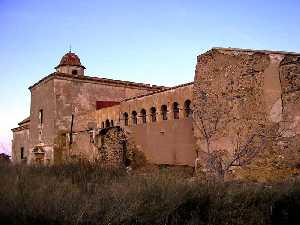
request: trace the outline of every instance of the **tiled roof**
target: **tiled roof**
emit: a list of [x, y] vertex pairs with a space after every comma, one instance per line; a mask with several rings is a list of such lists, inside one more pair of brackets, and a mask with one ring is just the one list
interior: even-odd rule
[[77, 66], [85, 68], [84, 65], [83, 67], [80, 61], [80, 59], [75, 53], [69, 52], [65, 54], [62, 58], [58, 66], [55, 67], [56, 70], [58, 67], [68, 65], [73, 66]]
[[20, 126], [28, 122], [30, 122], [30, 117], [28, 117], [26, 118], [17, 124]]

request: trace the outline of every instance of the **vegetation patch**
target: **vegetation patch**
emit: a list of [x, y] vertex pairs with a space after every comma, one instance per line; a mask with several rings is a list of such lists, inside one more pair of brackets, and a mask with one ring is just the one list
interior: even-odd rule
[[227, 182], [219, 183], [211, 183], [184, 177], [175, 173], [168, 173], [162, 170], [154, 175], [148, 174], [138, 175], [133, 173], [127, 174], [125, 170], [114, 167], [110, 168], [84, 162], [80, 163], [47, 167], [30, 167], [6, 165], [0, 165], [0, 224], [18, 224], [27, 225], [31, 224], [56, 225], [93, 225], [110, 224], [114, 225], [125, 224], [131, 225], [158, 224], [180, 225], [205, 224], [215, 225], [226, 224], [256, 225], [263, 224], [296, 224], [296, 221], [300, 221], [300, 181], [296, 180], [273, 184]]

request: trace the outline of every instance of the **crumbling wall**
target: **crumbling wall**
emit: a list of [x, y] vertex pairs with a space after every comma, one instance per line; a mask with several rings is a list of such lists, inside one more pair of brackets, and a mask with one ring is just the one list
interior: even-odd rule
[[[44, 146], [45, 153], [45, 157], [42, 161], [53, 163], [53, 145], [54, 139], [56, 135], [55, 126], [55, 105], [54, 84], [53, 80], [46, 80], [42, 85], [36, 86], [30, 89], [31, 93], [30, 123], [29, 129], [30, 135], [30, 142], [29, 146], [30, 152], [28, 157], [29, 163], [34, 163], [35, 159], [35, 156], [32, 151], [34, 147], [40, 144]], [[40, 123], [39, 112], [41, 110], [43, 110], [43, 120], [42, 124]]]
[[[13, 163], [27, 163], [27, 157], [28, 159], [30, 149], [29, 148], [29, 127], [25, 126], [27, 127], [21, 127], [13, 129], [13, 133], [12, 152], [12, 159]], [[21, 159], [21, 148], [25, 149], [24, 150], [23, 155], [23, 159]]]
[[[285, 128], [291, 128], [295, 133], [299, 127], [298, 122], [299, 112], [299, 86], [299, 71], [298, 56], [276, 52], [215, 48], [202, 55], [198, 56], [195, 75], [194, 94], [194, 134], [197, 140], [198, 160], [203, 167], [205, 171], [210, 170], [207, 166], [211, 162], [210, 157], [219, 158], [219, 165], [214, 165], [216, 170], [225, 170], [226, 165], [230, 164], [232, 159], [237, 155], [236, 150], [244, 149], [254, 151], [252, 155], [248, 152], [249, 158], [241, 157], [241, 161], [236, 161], [227, 172], [233, 173], [242, 165], [246, 168], [259, 157], [272, 150], [280, 149], [283, 142], [279, 140], [284, 133], [288, 134]], [[290, 145], [296, 139], [287, 141]], [[285, 121], [294, 121], [288, 125]], [[271, 137], [276, 134], [277, 138]]]

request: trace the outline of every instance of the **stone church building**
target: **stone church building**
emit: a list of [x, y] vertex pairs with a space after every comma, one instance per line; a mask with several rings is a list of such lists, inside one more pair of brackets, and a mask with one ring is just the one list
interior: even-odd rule
[[[298, 146], [300, 131], [300, 54], [287, 52], [269, 51], [226, 48], [214, 48], [197, 57], [194, 81], [173, 87], [167, 87], [87, 76], [84, 73], [85, 68], [76, 54], [69, 52], [63, 56], [55, 72], [45, 77], [28, 88], [31, 94], [30, 116], [19, 123], [17, 127], [13, 129], [12, 158], [14, 162], [49, 164], [59, 163], [72, 158], [83, 158], [93, 161], [99, 157], [99, 150], [105, 141], [105, 134], [110, 129], [116, 128], [121, 129], [127, 134], [129, 138], [144, 155], [148, 162], [155, 164], [194, 166], [198, 162], [205, 158], [210, 149], [225, 149], [228, 153], [226, 157], [236, 155], [236, 149], [237, 143], [243, 142], [247, 143], [247, 137], [261, 128], [261, 124], [276, 124], [280, 127], [288, 130], [283, 136], [293, 138], [292, 146]], [[224, 123], [223, 115], [234, 118], [219, 129], [212, 130], [219, 120]], [[283, 144], [278, 142], [278, 146]]]
[[[178, 162], [187, 163], [187, 160], [180, 160], [186, 156], [181, 150], [187, 148], [192, 153], [193, 138], [192, 131], [192, 123], [189, 119], [192, 95], [192, 83], [170, 88], [146, 84], [95, 77], [85, 76], [85, 68], [76, 54], [69, 52], [63, 56], [58, 66], [55, 67], [56, 71], [30, 86], [31, 98], [30, 116], [19, 123], [17, 128], [12, 129], [13, 133], [12, 150], [12, 158], [14, 162], [51, 164], [59, 162], [69, 156], [79, 155], [92, 160], [95, 155], [91, 151], [88, 124], [95, 122], [95, 118], [79, 119], [96, 111], [99, 122], [94, 128], [98, 131], [102, 128], [121, 126], [135, 127], [136, 137], [149, 149], [149, 156], [156, 162], [166, 163], [178, 153], [179, 155]], [[67, 134], [65, 138], [69, 142], [71, 131], [73, 140], [72, 151], [61, 152], [56, 142], [62, 135]], [[156, 152], [161, 148], [176, 152], [171, 155], [167, 154], [165, 160], [162, 153]], [[177, 117], [172, 117], [169, 111], [173, 106]], [[183, 109], [184, 105], [188, 111], [186, 115]], [[189, 157], [193, 158], [193, 154], [189, 153]], [[163, 117], [159, 114], [162, 109]]]

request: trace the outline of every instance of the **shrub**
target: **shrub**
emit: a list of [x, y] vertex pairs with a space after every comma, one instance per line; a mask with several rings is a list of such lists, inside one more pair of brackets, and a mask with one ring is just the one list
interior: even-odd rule
[[131, 225], [166, 224], [170, 225], [215, 224], [291, 224], [299, 219], [300, 199], [300, 184], [296, 181], [270, 185], [247, 183], [204, 183], [171, 173], [163, 172], [159, 175], [155, 174], [139, 175], [129, 175], [121, 169], [102, 167], [98, 165], [81, 162], [83, 163], [46, 167], [30, 167], [6, 165], [0, 165], [0, 224], [9, 224], [78, 225], [109, 224], [114, 225], [123, 224]]

